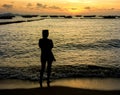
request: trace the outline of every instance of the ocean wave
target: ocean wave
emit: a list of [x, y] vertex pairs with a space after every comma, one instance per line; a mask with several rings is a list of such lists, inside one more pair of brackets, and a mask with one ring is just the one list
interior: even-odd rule
[[[114, 78], [120, 78], [120, 68], [114, 67], [105, 67], [93, 65], [62, 65], [58, 66], [53, 66], [52, 71], [51, 79], [52, 77], [52, 79], [67, 78], [82, 78], [86, 77], [93, 78], [91, 77], [102, 78], [109, 78], [107, 77]], [[39, 80], [39, 76], [40, 68], [39, 66], [32, 66], [28, 67], [0, 67], [0, 79], [15, 79], [26, 80], [37, 81]], [[44, 79], [46, 79], [46, 75], [45, 73]]]
[[80, 44], [68, 43], [64, 45], [61, 46], [64, 48], [68, 48], [73, 49], [71, 48], [76, 49], [74, 48], [79, 49], [107, 49], [120, 48], [120, 39], [111, 39], [109, 40], [97, 41], [93, 43], [84, 44]]

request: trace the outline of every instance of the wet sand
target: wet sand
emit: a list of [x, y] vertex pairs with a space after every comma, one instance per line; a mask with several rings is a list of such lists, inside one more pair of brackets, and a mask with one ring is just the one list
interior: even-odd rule
[[21, 81], [19, 80], [0, 80], [0, 95], [120, 95], [120, 84], [119, 79], [64, 79], [60, 80], [56, 80], [51, 82], [51, 86], [49, 89], [46, 85], [46, 82], [43, 83], [44, 88], [40, 88], [38, 82]]

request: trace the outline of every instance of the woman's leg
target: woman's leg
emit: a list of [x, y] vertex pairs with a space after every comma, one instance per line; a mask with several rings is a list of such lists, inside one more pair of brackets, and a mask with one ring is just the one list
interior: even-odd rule
[[47, 68], [47, 82], [48, 88], [50, 86], [49, 83], [50, 83], [50, 79], [51, 71], [52, 61], [48, 61]]
[[44, 74], [46, 62], [41, 62], [41, 66], [40, 75], [40, 86], [42, 87], [43, 74]]

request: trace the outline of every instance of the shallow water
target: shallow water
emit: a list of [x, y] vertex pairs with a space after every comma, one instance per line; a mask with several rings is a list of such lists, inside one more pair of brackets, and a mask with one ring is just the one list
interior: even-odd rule
[[[118, 79], [113, 79], [109, 78], [105, 79], [100, 78], [102, 79], [92, 78], [93, 79], [89, 78], [91, 79], [87, 78], [83, 78], [79, 79], [78, 78], [74, 79], [63, 79], [51, 81], [51, 86], [63, 86], [67, 87], [80, 88], [85, 89], [100, 90], [120, 90], [120, 80]], [[0, 85], [1, 83], [0, 89], [11, 89], [26, 88], [34, 88], [39, 87], [39, 83], [37, 82], [26, 81], [16, 80], [0, 80]], [[43, 83], [44, 88], [45, 87], [47, 87], [47, 85], [45, 81]]]
[[109, 79], [111, 78], [105, 79], [101, 79], [91, 78], [93, 79], [86, 78], [82, 78], [80, 79], [65, 79], [58, 81], [53, 82], [53, 84], [51, 82], [51, 85], [56, 85], [60, 86], [59, 85], [63, 86], [67, 86], [77, 88], [91, 89], [102, 90], [120, 90], [120, 80], [118, 79]]

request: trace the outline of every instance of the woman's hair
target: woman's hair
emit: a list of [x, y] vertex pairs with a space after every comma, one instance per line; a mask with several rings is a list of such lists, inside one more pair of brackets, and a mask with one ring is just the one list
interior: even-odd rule
[[49, 31], [47, 30], [42, 30], [42, 34], [43, 38], [47, 38], [49, 34]]

